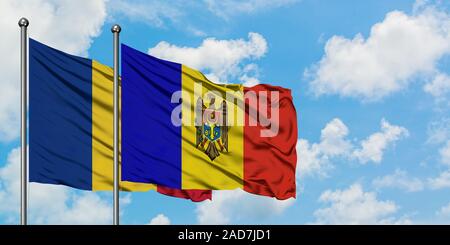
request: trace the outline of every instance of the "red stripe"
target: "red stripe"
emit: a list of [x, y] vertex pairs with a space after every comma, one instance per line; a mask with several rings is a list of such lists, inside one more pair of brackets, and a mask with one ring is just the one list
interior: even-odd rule
[[157, 185], [157, 192], [169, 196], [176, 197], [180, 198], [189, 199], [194, 202], [200, 202], [206, 200], [212, 200], [212, 191], [210, 190], [185, 190], [175, 189], [159, 185]]
[[[296, 153], [297, 131], [297, 125], [296, 112], [293, 105], [291, 93], [289, 89], [267, 85], [258, 85], [248, 88], [244, 88], [244, 95], [251, 91], [256, 92], [257, 98], [261, 97], [260, 91], [267, 91], [268, 99], [266, 100], [268, 103], [268, 117], [271, 117], [270, 109], [271, 103], [270, 91], [279, 91], [279, 127], [278, 134], [273, 137], [261, 137], [260, 133], [262, 129], [271, 127], [264, 127], [260, 125], [259, 120], [257, 126], [249, 126], [249, 111], [251, 105], [247, 99], [245, 103], [246, 107], [244, 133], [244, 190], [248, 192], [260, 195], [275, 197], [278, 199], [285, 199], [296, 196], [295, 170], [297, 158]], [[258, 111], [258, 116], [260, 115], [260, 111]], [[260, 110], [260, 106], [256, 109]]]

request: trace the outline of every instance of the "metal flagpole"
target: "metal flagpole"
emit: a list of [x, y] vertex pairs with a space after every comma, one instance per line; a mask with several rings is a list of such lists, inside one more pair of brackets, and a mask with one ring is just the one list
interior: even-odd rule
[[113, 176], [114, 180], [113, 193], [114, 198], [113, 205], [113, 225], [119, 225], [119, 162], [119, 107], [119, 34], [121, 30], [120, 26], [116, 24], [111, 29], [113, 36], [114, 60], [114, 87], [113, 91], [114, 95], [114, 100], [113, 104], [114, 108], [114, 118], [113, 122], [114, 132], [114, 144], [114, 165]]
[[28, 56], [27, 37], [27, 28], [30, 22], [25, 18], [21, 18], [18, 23], [20, 27], [21, 31], [21, 198], [20, 221], [20, 225], [27, 225], [27, 186], [28, 182], [27, 173], [27, 86], [28, 82], [27, 73], [27, 60]]

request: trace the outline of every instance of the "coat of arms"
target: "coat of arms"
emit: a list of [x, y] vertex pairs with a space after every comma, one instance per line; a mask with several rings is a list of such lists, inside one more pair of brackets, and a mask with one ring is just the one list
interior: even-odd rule
[[227, 120], [227, 105], [225, 99], [217, 109], [215, 105], [215, 97], [211, 98], [208, 108], [205, 105], [202, 99], [199, 98], [196, 105], [196, 147], [202, 150], [212, 160], [221, 155], [220, 152], [228, 151], [228, 134], [229, 128], [226, 124]]

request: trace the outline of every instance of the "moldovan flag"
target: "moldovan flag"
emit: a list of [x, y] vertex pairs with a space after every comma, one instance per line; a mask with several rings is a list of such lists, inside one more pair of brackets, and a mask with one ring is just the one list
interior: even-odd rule
[[246, 87], [236, 84], [216, 84], [208, 80], [202, 73], [183, 65], [159, 59], [138, 51], [122, 44], [122, 155], [123, 159], [122, 172], [122, 180], [147, 183], [155, 183], [178, 189], [193, 189], [226, 190], [240, 188], [251, 193], [284, 199], [296, 196], [295, 172], [296, 164], [297, 120], [290, 89], [267, 85], [257, 85], [253, 87]]
[[[113, 189], [113, 72], [111, 68], [89, 59], [73, 56], [49, 47], [29, 38], [30, 73], [29, 152], [29, 182], [34, 182], [65, 185], [79, 189], [97, 191], [108, 191]], [[120, 186], [123, 191], [141, 191], [156, 190], [161, 193], [177, 197], [188, 198], [194, 201], [200, 201], [211, 198], [211, 191], [193, 190], [175, 190], [150, 184], [137, 183], [121, 181]]]

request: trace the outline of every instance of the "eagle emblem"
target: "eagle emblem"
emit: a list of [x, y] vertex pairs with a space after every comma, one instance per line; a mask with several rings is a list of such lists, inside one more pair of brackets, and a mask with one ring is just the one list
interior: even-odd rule
[[204, 152], [212, 161], [220, 155], [220, 152], [228, 151], [228, 134], [229, 128], [226, 124], [227, 120], [227, 105], [225, 99], [221, 104], [219, 108], [216, 108], [215, 103], [215, 99], [214, 97], [210, 99], [209, 105], [207, 108], [200, 97], [197, 101], [196, 108], [196, 147]]

